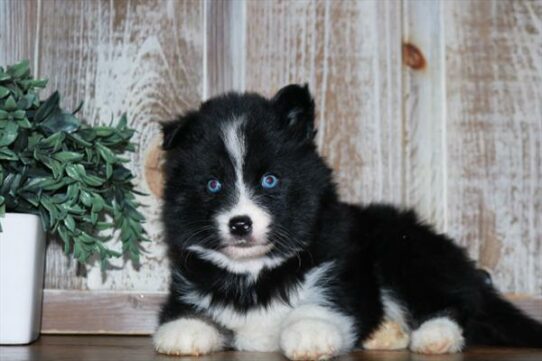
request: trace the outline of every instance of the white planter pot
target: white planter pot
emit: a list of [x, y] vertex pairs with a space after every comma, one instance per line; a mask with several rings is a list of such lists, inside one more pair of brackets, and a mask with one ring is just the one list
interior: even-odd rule
[[45, 249], [45, 236], [38, 216], [26, 214], [7, 213], [4, 217], [0, 217], [0, 223], [2, 227], [0, 234], [0, 344], [22, 344], [31, 342], [39, 336], [41, 316], [41, 311]]

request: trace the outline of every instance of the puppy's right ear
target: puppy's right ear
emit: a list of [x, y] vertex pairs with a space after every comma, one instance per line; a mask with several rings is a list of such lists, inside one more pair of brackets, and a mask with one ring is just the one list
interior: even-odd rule
[[161, 122], [162, 132], [163, 136], [162, 149], [165, 150], [169, 150], [176, 147], [181, 144], [183, 140], [187, 138], [187, 131], [188, 126], [196, 117], [196, 113], [189, 113], [185, 115], [178, 117], [176, 120], [164, 122]]

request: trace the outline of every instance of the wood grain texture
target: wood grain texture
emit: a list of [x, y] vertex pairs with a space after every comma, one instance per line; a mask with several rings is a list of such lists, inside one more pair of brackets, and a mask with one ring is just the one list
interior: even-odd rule
[[402, 169], [401, 80], [400, 64], [401, 58], [400, 38], [401, 34], [400, 3], [396, 1], [253, 1], [247, 3], [247, 42], [246, 81], [247, 89], [262, 92], [269, 95], [288, 83], [308, 83], [315, 97], [319, 132], [317, 136], [319, 147], [328, 162], [336, 171], [336, 177], [343, 199], [352, 202], [386, 201], [399, 203], [401, 199]]
[[[49, 90], [58, 89], [63, 97], [63, 104], [67, 109], [74, 108], [82, 100], [85, 104], [80, 115], [91, 124], [109, 122], [111, 118], [117, 119], [125, 111], [131, 124], [137, 131], [134, 140], [138, 147], [138, 151], [130, 155], [130, 168], [136, 176], [136, 184], [142, 191], [149, 191], [144, 176], [144, 160], [149, 146], [160, 132], [156, 121], [171, 119], [177, 114], [198, 104], [202, 95], [203, 19], [203, 4], [197, 0], [189, 1], [60, 1], [47, 1], [47, 6], [43, 6], [43, 19], [47, 20], [42, 23], [39, 73], [50, 77]], [[140, 199], [147, 207], [142, 210], [147, 219], [147, 229], [150, 237], [154, 242], [146, 246], [139, 271], [134, 270], [131, 263], [127, 262], [122, 269], [110, 269], [105, 277], [97, 267], [90, 268], [86, 278], [73, 282], [73, 270], [66, 266], [66, 257], [50, 246], [47, 258], [46, 288], [63, 288], [162, 290], [166, 288], [167, 275], [159, 216], [160, 202], [154, 195]], [[113, 263], [121, 267], [125, 261], [121, 259]]]
[[16, 63], [23, 59], [28, 59], [32, 64], [36, 64], [35, 50], [38, 45], [39, 38], [38, 34], [39, 30], [39, 1], [2, 0], [0, 3], [0, 66], [4, 66]]
[[447, 137], [447, 175], [448, 231], [461, 244], [467, 247], [471, 256], [478, 260], [481, 265], [492, 270], [495, 283], [503, 290], [542, 295], [542, 1], [488, 1], [460, 2], [448, 1], [442, 3], [445, 22], [446, 41]]
[[[156, 328], [157, 324], [159, 308], [166, 297], [166, 292], [107, 291], [50, 290], [44, 290], [41, 332], [48, 334], [137, 334], [141, 335], [152, 334]], [[506, 296], [509, 300], [531, 317], [542, 322], [542, 299], [523, 295], [511, 294]]]
[[165, 292], [95, 291], [61, 290], [50, 290], [44, 290], [41, 332], [48, 334], [140, 334], [145, 335], [153, 333], [157, 325], [159, 308], [167, 296]]
[[[7, 360], [28, 361], [38, 361], [53, 360], [58, 361], [77, 360], [81, 361], [110, 360], [129, 360], [133, 361], [166, 360], [188, 360], [209, 361], [214, 360], [251, 361], [283, 361], [287, 359], [278, 352], [220, 352], [198, 357], [174, 357], [158, 354], [154, 351], [150, 337], [132, 336], [59, 336], [45, 335], [31, 345], [0, 347], [0, 355]], [[355, 351], [336, 358], [333, 360], [387, 361], [432, 361], [436, 360], [443, 361], [539, 361], [542, 357], [542, 351], [534, 349], [515, 349], [480, 347], [476, 347], [459, 354], [431, 355], [413, 354], [407, 351]]]
[[440, 231], [446, 231], [446, 151], [445, 66], [445, 31], [441, 12], [442, 1], [404, 1], [403, 6], [403, 67], [404, 151], [405, 173], [403, 185], [403, 204], [415, 208], [421, 218], [433, 225]]
[[[71, 361], [75, 359], [81, 361], [116, 360], [145, 361], [156, 360], [241, 361], [287, 361], [279, 352], [222, 352], [196, 357], [175, 357], [157, 354], [153, 349], [150, 337], [134, 336], [60, 336], [44, 335], [31, 345], [0, 347], [0, 353], [3, 359], [17, 361], [43, 361], [47, 360], [64, 361]], [[469, 348], [465, 352], [457, 354], [432, 355], [414, 354], [407, 351], [355, 351], [333, 359], [340, 361], [352, 360], [367, 361], [485, 361], [539, 361], [542, 357], [542, 349], [516, 349], [480, 347], [478, 348]]]
[[242, 92], [245, 88], [245, 73], [246, 9], [246, 0], [233, 0], [223, 1], [205, 0], [205, 52], [204, 64], [205, 68], [204, 91], [203, 96], [204, 100], [215, 95], [234, 90]]

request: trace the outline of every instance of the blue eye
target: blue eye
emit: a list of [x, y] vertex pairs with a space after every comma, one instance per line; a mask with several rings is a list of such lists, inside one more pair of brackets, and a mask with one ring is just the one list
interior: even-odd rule
[[208, 181], [207, 186], [208, 191], [212, 193], [218, 193], [222, 189], [222, 185], [219, 180], [213, 178]]
[[279, 181], [277, 177], [275, 175], [269, 174], [267, 174], [262, 177], [261, 182], [262, 187], [266, 189], [270, 189], [274, 188], [278, 185]]

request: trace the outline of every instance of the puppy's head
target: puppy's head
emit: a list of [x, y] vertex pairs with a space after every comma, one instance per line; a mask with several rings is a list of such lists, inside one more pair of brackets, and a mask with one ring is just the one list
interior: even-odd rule
[[194, 250], [216, 259], [226, 259], [232, 262], [263, 258], [278, 260], [292, 257], [306, 247], [311, 235], [322, 196], [328, 191], [333, 191], [330, 171], [318, 155], [314, 142], [314, 102], [306, 86], [290, 85], [280, 90], [271, 100], [251, 93], [242, 94], [232, 93], [211, 99], [203, 104], [197, 111], [190, 112], [176, 121], [165, 124], [163, 128], [163, 147], [166, 151], [166, 177], [164, 218], [170, 246]]

